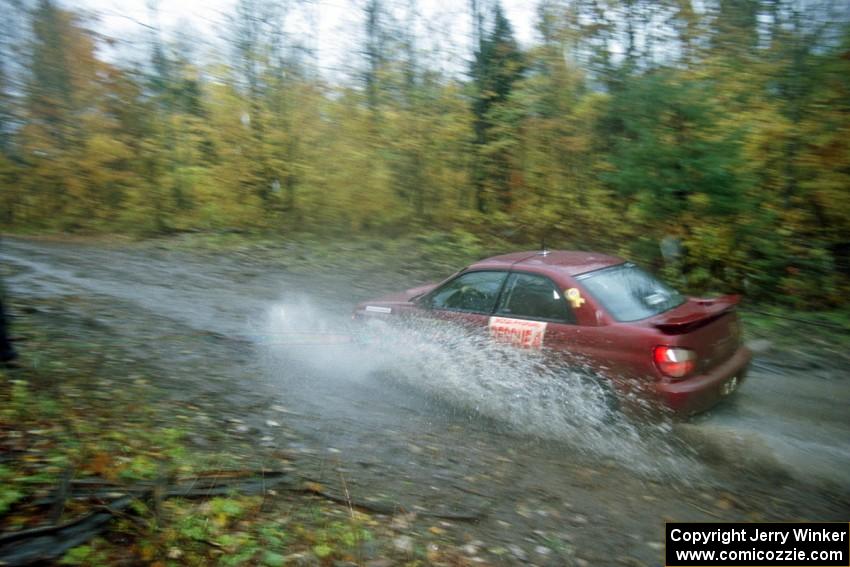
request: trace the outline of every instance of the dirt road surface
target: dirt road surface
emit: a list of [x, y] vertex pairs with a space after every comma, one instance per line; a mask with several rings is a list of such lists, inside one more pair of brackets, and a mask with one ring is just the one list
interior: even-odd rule
[[[300, 344], [302, 355], [289, 357], [293, 346], [276, 353], [267, 322], [283, 309], [313, 320], [310, 328], [331, 332], [346, 328], [353, 303], [393, 288], [401, 278], [325, 271], [313, 274], [292, 270], [284, 252], [271, 259], [238, 254], [198, 255], [143, 245], [94, 245], [4, 238], [0, 250], [1, 274], [12, 297], [48, 302], [57, 326], [87, 325], [101, 332], [104, 348], [117, 346], [161, 370], [156, 386], [171, 398], [189, 401], [214, 419], [211, 428], [223, 428], [297, 456], [297, 467], [332, 484], [344, 479], [355, 499], [395, 501], [406, 510], [479, 515], [475, 522], [443, 520], [434, 525], [494, 563], [661, 565], [664, 521], [847, 520], [850, 513], [850, 378], [844, 369], [817, 367], [791, 368], [766, 356], [757, 357], [751, 376], [734, 398], [709, 414], [683, 424], [629, 429], [644, 448], [631, 452], [623, 440], [606, 445], [605, 438], [620, 435], [621, 430], [593, 431], [577, 426], [541, 436], [511, 421], [466, 408], [437, 391], [359, 369], [364, 357], [348, 360], [350, 345]], [[434, 367], [420, 379], [440, 381], [441, 368]], [[194, 441], [200, 448], [210, 441], [199, 435]]]

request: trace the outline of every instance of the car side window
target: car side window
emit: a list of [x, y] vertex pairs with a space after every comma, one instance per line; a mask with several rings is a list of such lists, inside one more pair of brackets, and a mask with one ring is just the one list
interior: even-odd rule
[[574, 324], [576, 320], [574, 314], [567, 304], [563, 295], [550, 279], [543, 276], [521, 273], [512, 273], [501, 296], [497, 311], [499, 315], [543, 320]]
[[483, 313], [492, 313], [507, 272], [491, 271], [482, 271], [480, 272], [470, 272], [462, 275], [447, 283], [432, 293], [427, 303], [433, 309], [437, 309]]

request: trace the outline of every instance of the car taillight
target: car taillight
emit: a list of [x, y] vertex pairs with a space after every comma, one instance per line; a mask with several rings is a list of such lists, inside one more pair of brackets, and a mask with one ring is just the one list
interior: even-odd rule
[[665, 346], [658, 346], [654, 348], [653, 355], [654, 362], [658, 368], [664, 375], [675, 378], [682, 378], [693, 372], [696, 367], [696, 362], [697, 356], [695, 352], [685, 348]]

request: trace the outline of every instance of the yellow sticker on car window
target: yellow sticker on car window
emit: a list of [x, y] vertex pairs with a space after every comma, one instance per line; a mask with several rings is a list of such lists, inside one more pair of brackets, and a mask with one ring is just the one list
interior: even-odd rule
[[564, 291], [567, 298], [570, 302], [573, 308], [580, 308], [584, 304], [586, 300], [582, 297], [579, 288], [570, 288]]

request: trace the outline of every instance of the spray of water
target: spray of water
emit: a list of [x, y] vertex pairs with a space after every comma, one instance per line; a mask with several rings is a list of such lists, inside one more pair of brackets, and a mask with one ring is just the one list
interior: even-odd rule
[[386, 387], [406, 387], [472, 415], [481, 415], [498, 421], [521, 433], [564, 444], [579, 452], [628, 464], [631, 469], [653, 476], [673, 474], [680, 478], [694, 465], [684, 448], [675, 442], [669, 420], [636, 418], [633, 411], [628, 415], [612, 409], [610, 393], [605, 387], [607, 379], [585, 365], [556, 363], [543, 354], [491, 341], [488, 336], [439, 321], [423, 320], [400, 322], [389, 320], [350, 321], [325, 314], [306, 298], [276, 304], [270, 309], [261, 337], [265, 353], [276, 360], [277, 367], [285, 366], [290, 372], [309, 373], [311, 380], [384, 381]]

